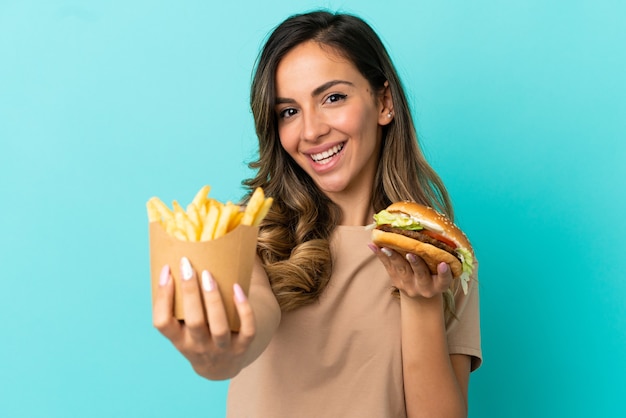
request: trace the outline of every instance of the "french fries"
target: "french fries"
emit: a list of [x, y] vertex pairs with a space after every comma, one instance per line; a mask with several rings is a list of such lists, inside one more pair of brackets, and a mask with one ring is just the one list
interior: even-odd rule
[[183, 241], [200, 242], [220, 238], [240, 225], [258, 226], [267, 214], [273, 202], [272, 197], [265, 197], [262, 187], [255, 189], [246, 207], [228, 202], [224, 204], [214, 199], [208, 197], [211, 188], [206, 184], [197, 193], [185, 210], [177, 201], [172, 201], [172, 210], [157, 197], [150, 198], [146, 204], [149, 222], [160, 222], [167, 233]]

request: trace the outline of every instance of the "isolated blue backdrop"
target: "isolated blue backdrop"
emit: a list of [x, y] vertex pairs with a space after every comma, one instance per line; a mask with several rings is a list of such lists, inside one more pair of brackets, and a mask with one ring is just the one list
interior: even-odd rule
[[626, 417], [626, 281], [624, 277], [626, 114], [624, 3], [620, 1], [371, 1], [365, 0], [284, 2], [275, 0], [239, 2], [175, 1], [0, 1], [0, 296], [0, 417], [223, 417], [227, 383], [203, 381], [151, 326], [146, 213], [144, 203], [152, 195], [185, 201], [205, 182], [213, 186], [212, 196], [222, 200], [241, 197], [240, 181], [250, 175], [246, 163], [255, 157], [255, 138], [247, 99], [253, 62], [265, 35], [287, 15], [320, 6], [357, 13], [370, 22], [385, 40], [407, 86], [426, 153], [451, 190], [459, 224], [470, 234], [481, 261], [481, 283], [484, 366], [471, 376], [471, 417]]

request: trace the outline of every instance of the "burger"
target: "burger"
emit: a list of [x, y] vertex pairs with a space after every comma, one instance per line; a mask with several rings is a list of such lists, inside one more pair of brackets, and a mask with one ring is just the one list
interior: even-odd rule
[[460, 278], [464, 292], [467, 293], [468, 283], [474, 269], [474, 254], [473, 249], [466, 235], [445, 215], [430, 207], [413, 202], [404, 201], [394, 203], [373, 216], [375, 221], [372, 232], [372, 242], [378, 246], [392, 249], [402, 254], [412, 253], [422, 258], [429, 268], [432, 275], [436, 274], [438, 264], [445, 262], [449, 265], [454, 278]]

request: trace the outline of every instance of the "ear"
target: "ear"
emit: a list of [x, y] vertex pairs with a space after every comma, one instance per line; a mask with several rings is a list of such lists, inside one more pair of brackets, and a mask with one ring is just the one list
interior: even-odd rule
[[378, 121], [379, 125], [384, 126], [388, 125], [393, 119], [393, 103], [391, 91], [388, 81], [385, 81], [383, 88], [379, 94], [378, 99], [379, 114]]

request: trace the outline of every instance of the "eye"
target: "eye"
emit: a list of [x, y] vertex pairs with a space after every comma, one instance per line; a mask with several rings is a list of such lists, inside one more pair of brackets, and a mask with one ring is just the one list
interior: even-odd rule
[[286, 108], [279, 111], [278, 115], [279, 119], [287, 119], [297, 114], [297, 110], [293, 108]]
[[329, 95], [326, 100], [327, 102], [332, 103], [338, 102], [344, 100], [347, 96], [348, 95], [338, 93], [334, 93], [330, 95]]

